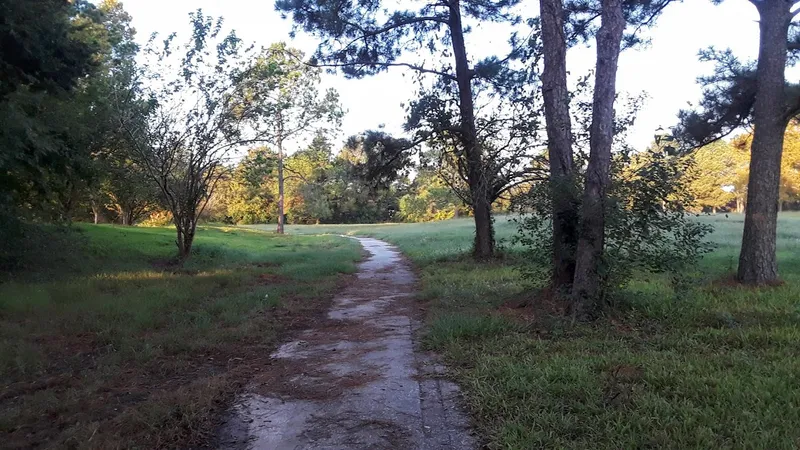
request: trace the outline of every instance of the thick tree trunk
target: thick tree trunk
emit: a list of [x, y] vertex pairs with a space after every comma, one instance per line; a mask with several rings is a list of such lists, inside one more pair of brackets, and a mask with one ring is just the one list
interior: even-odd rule
[[278, 188], [279, 192], [278, 201], [278, 217], [277, 234], [284, 234], [284, 223], [285, 219], [284, 204], [284, 169], [283, 165], [284, 159], [282, 138], [279, 136], [278, 143]]
[[757, 285], [778, 282], [778, 275], [776, 254], [777, 206], [779, 198], [780, 170], [784, 134], [787, 123], [784, 109], [788, 30], [791, 14], [790, 10], [792, 3], [785, 0], [765, 0], [760, 2], [754, 2], [760, 13], [760, 47], [757, 71], [757, 91], [753, 117], [754, 133], [751, 154], [747, 204], [742, 245], [737, 276], [739, 281], [746, 284]]
[[467, 179], [470, 191], [476, 229], [474, 244], [474, 256], [479, 259], [491, 258], [494, 253], [494, 238], [491, 211], [491, 202], [488, 197], [488, 182], [483, 164], [482, 151], [477, 135], [477, 130], [475, 125], [473, 93], [471, 84], [472, 72], [469, 67], [464, 39], [459, 0], [450, 0], [449, 5], [449, 24], [455, 60], [456, 78], [459, 91], [459, 104], [461, 119], [461, 139], [467, 161]]
[[622, 9], [622, 0], [602, 0], [602, 23], [596, 37], [597, 54], [592, 122], [590, 130], [590, 157], [587, 169], [584, 196], [583, 194], [578, 244], [576, 254], [576, 268], [573, 286], [573, 315], [581, 319], [587, 318], [595, 312], [601, 292], [601, 266], [604, 247], [605, 227], [605, 209], [606, 191], [609, 181], [614, 122], [614, 104], [616, 93], [616, 80], [618, 61], [623, 33], [626, 24]]
[[547, 134], [553, 221], [553, 274], [552, 283], [554, 288], [561, 291], [568, 291], [572, 283], [575, 269], [575, 252], [577, 243], [578, 201], [574, 182], [571, 122], [569, 107], [569, 92], [567, 86], [566, 56], [567, 46], [565, 37], [563, 4], [561, 0], [540, 0], [542, 39], [544, 54], [544, 68], [542, 79]]

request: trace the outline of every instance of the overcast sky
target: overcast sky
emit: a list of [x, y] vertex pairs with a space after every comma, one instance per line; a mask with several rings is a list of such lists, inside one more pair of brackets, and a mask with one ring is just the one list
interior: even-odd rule
[[[654, 130], [660, 126], [668, 127], [675, 124], [677, 111], [700, 98], [700, 88], [696, 83], [697, 76], [708, 73], [712, 67], [697, 61], [697, 51], [712, 45], [721, 48], [731, 47], [737, 55], [744, 58], [756, 58], [758, 46], [758, 29], [756, 8], [747, 0], [728, 0], [716, 7], [708, 0], [687, 0], [679, 4], [671, 5], [659, 19], [656, 27], [646, 33], [651, 37], [651, 46], [624, 52], [620, 59], [618, 90], [634, 94], [645, 91], [649, 98], [638, 118], [630, 140], [636, 148], [645, 148], [653, 138]], [[188, 29], [188, 13], [201, 7], [207, 15], [225, 17], [225, 27], [235, 29], [240, 38], [265, 46], [278, 41], [286, 41], [308, 53], [315, 49], [315, 40], [300, 33], [295, 40], [290, 39], [291, 23], [275, 13], [272, 0], [124, 0], [124, 6], [131, 15], [140, 40], [145, 41], [152, 32], [167, 33], [174, 31], [183, 32]], [[384, 125], [389, 132], [399, 132], [405, 114], [401, 104], [411, 99], [413, 86], [410, 78], [399, 68], [390, 72], [360, 80], [346, 80], [342, 76], [324, 75], [324, 84], [338, 90], [347, 113], [343, 123], [342, 137]], [[506, 46], [507, 33], [496, 24], [475, 31], [468, 39], [468, 51], [473, 59], [492, 54], [502, 54]], [[595, 54], [592, 48], [580, 48], [569, 51], [568, 63], [572, 75], [584, 74], [593, 66]], [[525, 4], [535, 8], [538, 2], [529, 0]]]

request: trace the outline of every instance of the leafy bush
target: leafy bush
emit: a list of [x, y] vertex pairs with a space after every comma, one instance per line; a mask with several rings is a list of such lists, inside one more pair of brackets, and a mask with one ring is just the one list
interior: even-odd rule
[[[612, 178], [606, 205], [606, 238], [601, 270], [603, 296], [608, 301], [609, 295], [625, 286], [637, 272], [670, 273], [674, 286], [680, 286], [685, 277], [686, 269], [694, 264], [714, 247], [704, 239], [712, 230], [711, 225], [699, 223], [687, 210], [694, 201], [687, 187], [689, 181], [685, 175], [693, 162], [690, 158], [672, 155], [656, 149], [651, 149], [646, 152], [634, 154], [623, 152], [617, 154], [612, 164]], [[526, 264], [522, 269], [527, 277], [543, 287], [550, 281], [552, 268], [552, 244], [551, 191], [548, 184], [540, 183], [532, 188], [529, 193], [518, 201], [516, 208], [523, 213], [518, 220], [518, 233], [515, 240], [526, 248]], [[563, 186], [559, 189], [579, 189], [581, 186]]]

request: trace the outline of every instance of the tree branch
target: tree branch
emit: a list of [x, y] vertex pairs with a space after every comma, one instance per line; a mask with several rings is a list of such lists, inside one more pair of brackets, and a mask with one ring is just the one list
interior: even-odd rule
[[336, 68], [362, 66], [370, 66], [370, 65], [386, 67], [404, 67], [423, 73], [434, 74], [447, 79], [455, 81], [456, 79], [455, 75], [433, 69], [429, 69], [416, 65], [408, 63], [369, 62], [355, 62], [351, 63], [325, 64], [320, 63], [314, 64], [308, 64], [314, 67], [323, 67]]

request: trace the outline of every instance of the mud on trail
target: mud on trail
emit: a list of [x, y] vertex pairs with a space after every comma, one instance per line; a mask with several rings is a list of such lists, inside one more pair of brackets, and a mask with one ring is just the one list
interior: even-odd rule
[[219, 448], [232, 450], [249, 449], [287, 450], [304, 449], [470, 449], [477, 447], [466, 416], [459, 407], [459, 392], [456, 386], [442, 377], [442, 367], [430, 356], [416, 350], [415, 337], [419, 324], [413, 298], [415, 278], [410, 266], [392, 246], [379, 240], [359, 237], [360, 243], [371, 256], [360, 264], [357, 279], [335, 298], [326, 318], [300, 333], [295, 340], [282, 345], [272, 356], [271, 364], [256, 376], [249, 392], [240, 398], [222, 429]]

